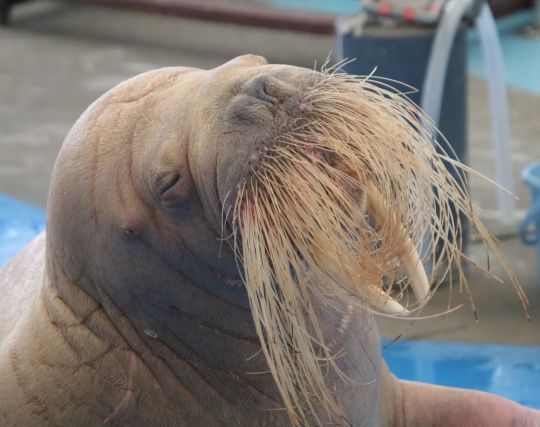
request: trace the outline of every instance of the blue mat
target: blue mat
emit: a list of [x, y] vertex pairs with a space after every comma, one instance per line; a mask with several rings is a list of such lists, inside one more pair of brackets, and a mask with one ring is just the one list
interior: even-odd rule
[[[540, 409], [540, 347], [531, 347], [446, 343], [423, 341], [402, 341], [389, 345], [383, 341], [383, 355], [391, 369], [399, 378], [427, 382], [441, 385], [461, 387], [492, 392], [516, 401], [528, 406]], [[36, 235], [44, 229], [45, 221], [45, 212], [39, 209], [9, 197], [0, 195], [0, 266], [4, 263]]]
[[17, 253], [20, 248], [21, 248], [31, 240], [45, 228], [45, 213], [43, 210], [9, 197], [0, 195], [0, 266]]
[[423, 341], [399, 341], [386, 348], [387, 342], [383, 341], [383, 355], [391, 370], [401, 379], [413, 380], [442, 385], [486, 391], [508, 398], [530, 407], [540, 409], [540, 347], [451, 343]]

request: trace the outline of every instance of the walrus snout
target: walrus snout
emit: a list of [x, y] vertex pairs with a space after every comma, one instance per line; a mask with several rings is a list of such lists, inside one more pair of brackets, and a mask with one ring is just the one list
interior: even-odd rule
[[233, 97], [225, 113], [225, 120], [229, 121], [233, 126], [247, 126], [251, 125], [266, 126], [270, 132], [274, 129], [281, 129], [286, 122], [310, 111], [309, 105], [304, 101], [303, 81], [296, 81], [267, 73], [256, 76], [246, 81], [237, 95]]
[[307, 117], [313, 108], [307, 96], [310, 88], [321, 74], [310, 70], [287, 66], [259, 66], [243, 70], [231, 80], [228, 88], [223, 95], [224, 103], [222, 117], [223, 130], [217, 140], [222, 148], [219, 152], [216, 168], [217, 176], [217, 192], [224, 213], [232, 212], [232, 204], [236, 198], [238, 188], [248, 181], [252, 173], [268, 155], [273, 155], [273, 150], [281, 135], [297, 127], [300, 121]]
[[266, 73], [253, 78], [246, 83], [245, 89], [245, 93], [270, 105], [281, 105], [285, 108], [287, 113], [292, 116], [309, 111], [306, 107], [305, 95], [308, 78], [304, 75], [298, 80], [291, 76], [276, 76]]

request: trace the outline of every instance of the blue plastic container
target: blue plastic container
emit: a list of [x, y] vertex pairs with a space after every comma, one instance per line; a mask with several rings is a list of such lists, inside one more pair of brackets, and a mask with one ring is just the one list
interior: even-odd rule
[[[348, 73], [367, 77], [376, 69], [375, 75], [401, 82], [413, 88], [422, 89], [431, 49], [436, 29], [413, 26], [386, 27], [373, 24], [365, 27], [360, 35], [338, 33], [337, 37], [343, 58], [358, 58], [354, 61], [346, 64], [341, 68]], [[468, 164], [466, 135], [467, 131], [467, 75], [466, 71], [467, 57], [467, 31], [465, 27], [461, 27], [455, 36], [446, 74], [439, 128], [451, 147], [447, 147], [444, 141], [439, 141], [451, 157], [455, 157], [463, 163]], [[466, 250], [469, 239], [468, 231], [469, 223], [465, 215], [459, 214], [463, 232], [460, 237], [462, 245], [462, 250]], [[455, 167], [446, 162], [448, 170], [458, 182], [462, 182], [464, 172], [459, 173]], [[418, 104], [420, 103], [420, 92], [411, 91], [407, 95], [409, 99]], [[455, 207], [451, 204], [451, 209], [455, 212]], [[406, 89], [397, 85], [402, 90]]]
[[538, 264], [540, 269], [540, 241], [538, 237], [540, 230], [540, 161], [532, 164], [525, 169], [522, 173], [523, 181], [531, 188], [531, 208], [522, 222], [520, 226], [520, 237], [525, 244], [532, 245], [536, 245]]

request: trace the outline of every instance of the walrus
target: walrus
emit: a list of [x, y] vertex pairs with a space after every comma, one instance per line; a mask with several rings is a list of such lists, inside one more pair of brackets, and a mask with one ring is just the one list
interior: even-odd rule
[[[349, 76], [329, 67], [321, 72], [284, 65], [271, 65], [261, 56], [245, 55], [212, 70], [178, 67], [160, 69], [132, 78], [103, 95], [85, 111], [66, 137], [55, 166], [49, 192], [47, 229], [0, 271], [0, 424], [4, 426], [282, 426], [321, 425], [372, 426], [540, 426], [540, 413], [494, 395], [397, 380], [381, 359], [379, 339], [374, 314], [398, 317], [418, 315], [444, 276], [454, 270], [464, 283], [458, 214], [466, 214], [495, 255], [500, 255], [495, 242], [473, 213], [465, 188], [446, 169], [451, 161], [433, 143], [433, 125], [398, 91], [391, 90], [383, 79]], [[526, 306], [526, 297], [508, 267], [509, 278]]]

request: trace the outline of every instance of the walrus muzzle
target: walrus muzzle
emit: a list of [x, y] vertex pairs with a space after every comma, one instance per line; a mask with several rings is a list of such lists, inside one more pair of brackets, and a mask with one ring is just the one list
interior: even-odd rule
[[[325, 72], [311, 77], [297, 100], [297, 112], [277, 133], [251, 152], [247, 169], [235, 187], [234, 204], [224, 215], [224, 221], [231, 225], [233, 238], [263, 351], [289, 414], [295, 422], [306, 423], [308, 414], [326, 413], [329, 419], [340, 420], [340, 410], [323, 380], [327, 369], [339, 371], [336, 363], [337, 351], [327, 345], [317, 311], [320, 305], [334, 311], [346, 306], [353, 306], [392, 316], [408, 315], [422, 307], [431, 297], [430, 285], [436, 288], [444, 276], [449, 263], [455, 265], [463, 281], [459, 215], [468, 217], [492, 247], [494, 242], [476, 218], [463, 184], [450, 175], [445, 162], [451, 161], [434, 141], [437, 132], [426, 117], [406, 97], [379, 80], [351, 76], [335, 72]], [[267, 85], [259, 98], [271, 109], [279, 108], [279, 94]], [[412, 289], [417, 301], [403, 304], [398, 301], [408, 286]], [[423, 263], [432, 266], [429, 278]]]

